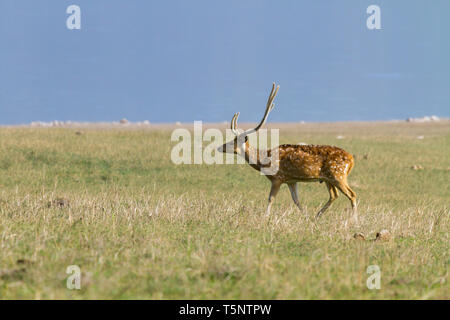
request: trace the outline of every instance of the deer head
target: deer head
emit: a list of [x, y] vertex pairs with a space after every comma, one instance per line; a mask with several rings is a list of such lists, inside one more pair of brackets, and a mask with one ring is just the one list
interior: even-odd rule
[[239, 116], [239, 112], [235, 113], [231, 121], [231, 129], [233, 133], [236, 137], [232, 140], [218, 148], [219, 152], [227, 153], [242, 154], [246, 152], [248, 140], [248, 135], [257, 132], [265, 123], [268, 116], [270, 112], [274, 107], [273, 101], [279, 89], [279, 86], [276, 86], [274, 82], [269, 96], [266, 106], [265, 112], [263, 118], [260, 122], [255, 128], [246, 130], [246, 131], [240, 133], [237, 127], [237, 121]]

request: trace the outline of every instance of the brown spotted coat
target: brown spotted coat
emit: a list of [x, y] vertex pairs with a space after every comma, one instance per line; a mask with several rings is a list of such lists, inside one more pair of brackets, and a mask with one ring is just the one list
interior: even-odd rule
[[[338, 190], [348, 197], [351, 203], [354, 212], [356, 213], [356, 194], [348, 185], [347, 178], [354, 165], [354, 157], [346, 151], [338, 147], [326, 145], [299, 145], [285, 144], [278, 147], [278, 161], [277, 159], [278, 171], [273, 175], [265, 175], [272, 183], [269, 199], [268, 212], [282, 184], [286, 183], [290, 190], [292, 198], [295, 204], [301, 209], [298, 198], [297, 182], [312, 182], [314, 181], [325, 182], [330, 195], [328, 202], [323, 206], [317, 214], [319, 216], [328, 209], [331, 204], [338, 196]], [[261, 161], [260, 156], [261, 154], [259, 150], [252, 147], [247, 141], [245, 144], [245, 159], [256, 164], [249, 164], [258, 171], [268, 166], [267, 162]], [[267, 151], [267, 157], [270, 157], [273, 150]]]

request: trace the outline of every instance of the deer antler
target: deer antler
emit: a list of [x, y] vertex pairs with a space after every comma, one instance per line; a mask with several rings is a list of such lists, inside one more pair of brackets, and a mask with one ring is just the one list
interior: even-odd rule
[[239, 134], [236, 128], [237, 127], [237, 123], [236, 122], [239, 115], [239, 111], [238, 113], [235, 113], [231, 121], [231, 129], [233, 133], [233, 134], [238, 135], [239, 135]]
[[265, 123], [269, 113], [274, 107], [273, 101], [279, 89], [279, 86], [276, 86], [274, 82], [272, 88], [272, 89], [267, 102], [266, 107], [265, 113], [263, 118], [259, 124], [258, 125], [258, 126], [251, 130], [255, 132], [259, 130]]
[[[264, 125], [270, 112], [274, 107], [273, 101], [279, 89], [279, 84], [277, 87], [275, 83], [273, 83], [271, 92], [270, 93], [266, 106], [266, 108], [263, 119], [261, 121], [254, 129], [250, 129], [246, 131], [246, 135], [256, 132]], [[239, 113], [235, 113], [231, 121], [231, 129], [234, 134], [237, 135], [239, 134], [237, 130], [237, 122], [239, 115]]]

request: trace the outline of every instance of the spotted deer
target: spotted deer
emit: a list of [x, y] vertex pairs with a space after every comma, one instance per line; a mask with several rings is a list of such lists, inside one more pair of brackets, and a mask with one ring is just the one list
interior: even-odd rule
[[[330, 196], [328, 202], [317, 212], [316, 218], [320, 217], [338, 197], [338, 189], [350, 200], [353, 212], [356, 218], [356, 194], [348, 185], [347, 178], [354, 165], [354, 159], [351, 154], [338, 147], [326, 145], [302, 145], [284, 144], [263, 153], [257, 148], [252, 147], [247, 139], [250, 134], [255, 133], [264, 125], [269, 114], [274, 107], [273, 101], [280, 88], [273, 83], [272, 89], [268, 99], [265, 112], [262, 121], [254, 128], [240, 133], [237, 128], [238, 113], [234, 114], [231, 123], [231, 129], [236, 137], [231, 141], [219, 147], [218, 152], [233, 153], [242, 156], [253, 168], [259, 171], [272, 164], [271, 154], [277, 151], [279, 156], [275, 158], [277, 170], [275, 174], [266, 176], [271, 182], [271, 186], [266, 214], [270, 214], [270, 210], [276, 196], [282, 184], [286, 183], [289, 188], [293, 201], [298, 208], [302, 210], [298, 197], [297, 182], [325, 182]], [[266, 154], [265, 159], [260, 155]]]

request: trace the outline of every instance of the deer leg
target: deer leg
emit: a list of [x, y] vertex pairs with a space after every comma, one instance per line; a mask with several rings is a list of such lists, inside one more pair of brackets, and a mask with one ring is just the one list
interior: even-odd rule
[[350, 193], [351, 197], [350, 201], [351, 201], [353, 216], [354, 221], [357, 223], [358, 221], [357, 207], [356, 200], [356, 193], [351, 189], [347, 183], [346, 182], [346, 187], [348, 192]]
[[352, 198], [351, 199], [351, 203], [353, 212], [356, 214], [357, 212], [356, 195], [356, 194], [348, 185], [348, 183], [346, 186], [348, 191], [350, 192]]
[[357, 212], [356, 199], [356, 193], [349, 187], [347, 182], [345, 181], [336, 181], [335, 186], [350, 200], [352, 208], [352, 210], [356, 217]]
[[268, 201], [267, 211], [267, 215], [270, 215], [270, 210], [273, 203], [278, 192], [280, 188], [281, 184], [279, 181], [274, 180], [272, 183]]
[[298, 187], [297, 183], [288, 183], [288, 185], [292, 198], [292, 199], [295, 204], [299, 209], [301, 212], [303, 209], [299, 203], [298, 194]]
[[328, 201], [319, 211], [316, 216], [316, 218], [319, 218], [330, 206], [334, 200], [338, 197], [338, 193], [336, 187], [334, 186], [328, 182], [326, 182], [326, 185], [328, 189], [330, 197]]

